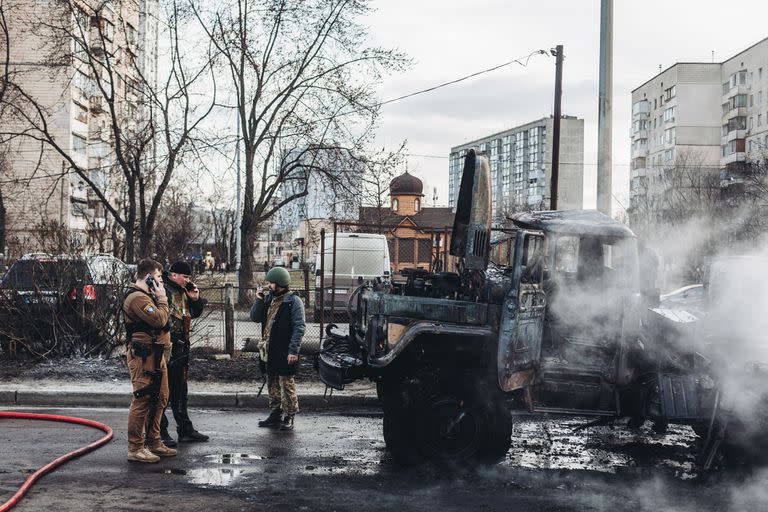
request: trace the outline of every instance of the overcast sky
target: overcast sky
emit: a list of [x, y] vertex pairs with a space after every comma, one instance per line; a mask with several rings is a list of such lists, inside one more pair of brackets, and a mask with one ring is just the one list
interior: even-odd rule
[[[528, 55], [533, 51], [564, 44], [563, 113], [585, 119], [585, 207], [595, 207], [597, 134], [597, 112], [600, 0], [543, 0], [525, 2], [510, 0], [476, 0], [472, 2], [449, 0], [380, 0], [374, 3], [378, 10], [365, 20], [377, 45], [401, 48], [416, 62], [408, 72], [388, 78], [379, 90], [383, 101]], [[704, 0], [647, 0], [643, 2], [618, 1], [614, 2], [614, 74], [613, 119], [614, 211], [628, 204], [629, 142], [631, 91], [663, 69], [679, 61], [711, 61], [713, 49], [716, 61], [722, 61], [768, 36], [768, 2], [745, 0], [731, 5]], [[532, 57], [527, 67], [514, 65], [458, 84], [383, 107], [379, 143], [395, 146], [405, 138], [409, 143], [409, 170], [424, 180], [430, 206], [432, 186], [438, 188], [438, 204], [448, 203], [448, 156], [450, 147], [551, 114], [553, 107], [554, 58], [540, 55]], [[439, 159], [414, 155], [435, 155]]]

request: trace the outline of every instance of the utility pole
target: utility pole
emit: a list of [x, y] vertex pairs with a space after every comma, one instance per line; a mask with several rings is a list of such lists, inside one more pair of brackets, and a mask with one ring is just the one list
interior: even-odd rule
[[554, 114], [552, 152], [552, 163], [550, 185], [550, 210], [557, 210], [559, 175], [560, 132], [561, 118], [562, 78], [563, 50], [563, 45], [557, 45], [555, 49], [550, 51], [556, 58], [556, 70], [554, 100]]
[[236, 201], [235, 224], [236, 241], [235, 256], [235, 270], [236, 274], [235, 279], [236, 284], [240, 282], [241, 250], [241, 232], [240, 228], [241, 220], [241, 180], [240, 157], [240, 131], [239, 114], [238, 116], [237, 124], [236, 147]]
[[601, 0], [601, 23], [600, 38], [599, 81], [598, 132], [597, 199], [597, 208], [601, 213], [611, 216], [612, 190], [612, 81], [613, 33], [613, 0]]

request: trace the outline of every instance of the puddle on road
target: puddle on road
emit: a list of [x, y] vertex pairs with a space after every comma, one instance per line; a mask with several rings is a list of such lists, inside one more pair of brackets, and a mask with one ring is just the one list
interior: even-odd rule
[[348, 475], [376, 475], [382, 472], [380, 456], [369, 456], [362, 454], [361, 455], [342, 457], [334, 457], [305, 466], [299, 469], [302, 473], [314, 475], [323, 474]]
[[256, 461], [265, 460], [273, 458], [254, 454], [213, 454], [203, 457], [203, 461], [217, 464], [234, 465], [244, 465], [251, 464]]
[[187, 470], [186, 476], [191, 484], [201, 486], [224, 487], [234, 485], [243, 475], [257, 472], [253, 469], [219, 468], [201, 468], [199, 469]]
[[181, 475], [185, 475], [187, 474], [187, 470], [181, 469], [175, 469], [171, 468], [169, 469], [165, 469], [159, 472], [163, 473], [161, 474]]
[[649, 423], [639, 430], [631, 430], [620, 424], [613, 426], [592, 426], [575, 431], [577, 427], [583, 426], [587, 421], [578, 417], [564, 420], [552, 420], [540, 422], [519, 422], [513, 428], [512, 445], [505, 465], [541, 469], [583, 470], [613, 473], [639, 467], [655, 467], [667, 469], [677, 477], [685, 480], [695, 478], [696, 474], [695, 458], [697, 437], [689, 427], [680, 425], [670, 425], [666, 435], [653, 434]]
[[165, 469], [158, 471], [160, 474], [185, 476], [189, 483], [199, 486], [206, 487], [227, 487], [235, 484], [244, 475], [259, 472], [254, 468], [196, 468], [194, 469]]

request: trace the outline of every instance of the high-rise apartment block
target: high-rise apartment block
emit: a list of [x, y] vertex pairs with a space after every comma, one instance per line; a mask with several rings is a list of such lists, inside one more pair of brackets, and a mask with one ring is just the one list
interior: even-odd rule
[[[549, 210], [551, 176], [553, 117], [547, 117], [451, 148], [449, 159], [449, 202], [455, 209], [465, 154], [471, 149], [484, 153], [489, 157], [492, 175], [492, 202], [494, 222], [499, 223], [505, 214], [522, 209]], [[558, 209], [578, 209], [583, 207], [583, 173], [584, 121], [573, 116], [561, 116]]]
[[[84, 0], [60, 4], [43, 2], [18, 2], [10, 24], [10, 65], [14, 80], [40, 108], [50, 133], [55, 141], [80, 169], [87, 169], [87, 178], [112, 198], [121, 194], [120, 173], [116, 169], [113, 126], [117, 125], [122, 133], [141, 129], [151, 112], [142, 99], [142, 86], [156, 81], [157, 72], [158, 0], [120, 0], [91, 2]], [[107, 213], [85, 179], [74, 172], [70, 163], [51, 147], [26, 136], [18, 136], [6, 144], [3, 177], [7, 234], [6, 249], [15, 258], [22, 252], [39, 250], [40, 226], [57, 226], [68, 232], [75, 246], [87, 250], [108, 250], [111, 242], [107, 227]], [[24, 120], [17, 116], [5, 124], [13, 123], [13, 130], [22, 134], [26, 128]], [[112, 119], [108, 101], [115, 105], [116, 119]], [[99, 69], [102, 88], [98, 87], [94, 68]], [[26, 112], [33, 112], [28, 105], [23, 105]]]
[[676, 63], [632, 91], [632, 104], [630, 194], [630, 216], [647, 213], [664, 216], [665, 197], [678, 183], [665, 178], [668, 170], [685, 166], [690, 171], [715, 171], [719, 175], [718, 184], [725, 193], [743, 186], [748, 161], [765, 155], [768, 146], [768, 42], [767, 38], [721, 63]]

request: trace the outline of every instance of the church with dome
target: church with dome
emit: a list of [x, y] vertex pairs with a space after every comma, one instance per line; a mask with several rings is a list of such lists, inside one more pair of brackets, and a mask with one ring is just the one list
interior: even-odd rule
[[389, 186], [389, 202], [381, 207], [362, 207], [360, 211], [360, 222], [367, 225], [363, 230], [384, 233], [388, 239], [393, 276], [405, 268], [421, 268], [432, 271], [451, 270], [453, 265], [447, 253], [454, 218], [454, 214], [451, 207], [429, 207], [424, 205], [423, 181], [406, 171], [392, 180]]

